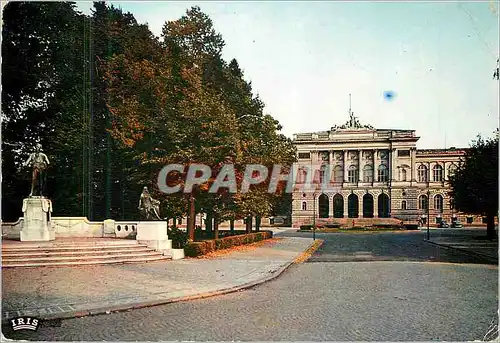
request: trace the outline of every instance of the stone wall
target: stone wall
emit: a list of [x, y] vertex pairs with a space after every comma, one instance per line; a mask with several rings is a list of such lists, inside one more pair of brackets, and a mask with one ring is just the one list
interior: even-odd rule
[[[92, 237], [97, 238], [104, 237], [103, 230], [103, 222], [91, 222], [85, 217], [52, 217], [51, 222], [52, 227], [55, 231], [56, 237]], [[9, 239], [19, 239], [24, 219], [21, 218], [14, 223], [10, 223], [2, 222], [2, 237]]]

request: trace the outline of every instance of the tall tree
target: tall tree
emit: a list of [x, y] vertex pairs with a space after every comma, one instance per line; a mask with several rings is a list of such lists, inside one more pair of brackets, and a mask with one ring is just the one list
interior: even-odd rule
[[[84, 61], [82, 33], [85, 25], [85, 16], [75, 11], [75, 4], [70, 2], [10, 2], [3, 8], [2, 54], [2, 169], [4, 173], [2, 211], [3, 219], [14, 220], [20, 215], [22, 198], [26, 196], [29, 188], [29, 173], [21, 168], [20, 164], [36, 141], [42, 143], [52, 162], [49, 178], [48, 194], [53, 198], [57, 214], [74, 213], [80, 210], [77, 197], [81, 156], [77, 147], [79, 143], [78, 127], [82, 119], [77, 116], [82, 113], [83, 105], [81, 101], [84, 89], [82, 78]], [[62, 135], [71, 136], [73, 141], [66, 140], [67, 145], [58, 145], [57, 138]], [[72, 130], [66, 130], [64, 122], [72, 122]], [[57, 179], [58, 188], [54, 187]]]
[[456, 208], [460, 211], [467, 213], [473, 213], [487, 217], [487, 234], [490, 239], [496, 237], [495, 228], [495, 218], [498, 214], [498, 132], [497, 137], [484, 140], [480, 135], [477, 139], [467, 151], [464, 159], [450, 179], [451, 189], [451, 195], [454, 200]]

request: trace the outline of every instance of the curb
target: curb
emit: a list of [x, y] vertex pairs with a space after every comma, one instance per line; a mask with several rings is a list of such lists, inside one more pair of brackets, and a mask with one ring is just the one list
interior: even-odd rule
[[[271, 273], [270, 275], [260, 279], [229, 288], [193, 295], [174, 298], [139, 302], [120, 305], [116, 305], [86, 310], [80, 310], [63, 312], [46, 315], [42, 314], [36, 317], [43, 320], [66, 319], [105, 314], [109, 314], [113, 312], [123, 312], [129, 310], [149, 307], [193, 300], [206, 298], [241, 291], [270, 281], [278, 277], [292, 265], [301, 263], [308, 259], [322, 244], [324, 240], [317, 240], [309, 245], [309, 247], [293, 260], [285, 263], [279, 268]], [[2, 318], [2, 325], [5, 325], [12, 318]]]
[[447, 249], [459, 251], [470, 255], [474, 255], [475, 256], [489, 261], [495, 264], [498, 264], [498, 258], [494, 258], [488, 255], [483, 254], [471, 251], [466, 249], [454, 247], [452, 246], [434, 242], [433, 241], [425, 240], [425, 242], [438, 246], [443, 247]]
[[314, 252], [324, 243], [324, 240], [319, 239], [317, 240], [316, 240], [311, 244], [307, 250], [302, 253], [292, 261], [292, 264], [299, 264], [304, 262], [311, 257]]

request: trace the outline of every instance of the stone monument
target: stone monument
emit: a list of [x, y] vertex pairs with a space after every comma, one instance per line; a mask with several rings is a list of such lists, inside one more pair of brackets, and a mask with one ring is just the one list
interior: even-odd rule
[[160, 201], [153, 199], [149, 192], [147, 187], [144, 187], [139, 202], [139, 206], [138, 208], [140, 211], [142, 219], [147, 221], [152, 220], [161, 220], [159, 213], [159, 209]]
[[24, 199], [22, 208], [23, 214], [23, 226], [20, 233], [20, 241], [49, 241], [55, 239], [55, 231], [52, 227], [51, 220], [52, 204], [50, 200], [43, 195], [46, 178], [46, 171], [50, 163], [48, 158], [42, 151], [42, 146], [38, 143], [34, 152], [30, 154], [29, 158], [23, 165], [33, 167], [32, 174], [32, 180], [31, 191], [28, 197]]
[[142, 221], [138, 222], [136, 239], [140, 244], [145, 244], [149, 247], [161, 252], [166, 253], [170, 251], [173, 243], [168, 238], [168, 225], [166, 221], [162, 221], [160, 217], [159, 206], [160, 208], [160, 201], [153, 199], [146, 186], [144, 187], [139, 200], [139, 204], [138, 208], [141, 214]]

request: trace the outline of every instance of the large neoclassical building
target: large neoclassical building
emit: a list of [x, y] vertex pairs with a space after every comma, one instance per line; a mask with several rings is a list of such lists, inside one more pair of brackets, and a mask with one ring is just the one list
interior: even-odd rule
[[[350, 110], [350, 120], [342, 126], [336, 126], [327, 131], [294, 134], [293, 141], [297, 149], [298, 167], [297, 184], [293, 193], [292, 212], [292, 225], [296, 227], [303, 224], [311, 224], [313, 219], [358, 218], [395, 218], [406, 221], [414, 222], [427, 220], [427, 211], [429, 207], [429, 223], [437, 223], [443, 219], [449, 222], [458, 218], [464, 223], [481, 222], [482, 218], [463, 215], [454, 210], [453, 201], [448, 194], [450, 190], [448, 182], [450, 176], [458, 165], [466, 150], [454, 148], [417, 150], [416, 144], [419, 139], [414, 130], [384, 129], [376, 129], [368, 125], [361, 125]], [[303, 169], [301, 165], [323, 165], [320, 169], [320, 178], [328, 178], [332, 187], [325, 191], [318, 188], [313, 191], [302, 189], [300, 185], [307, 173], [307, 169]]]

